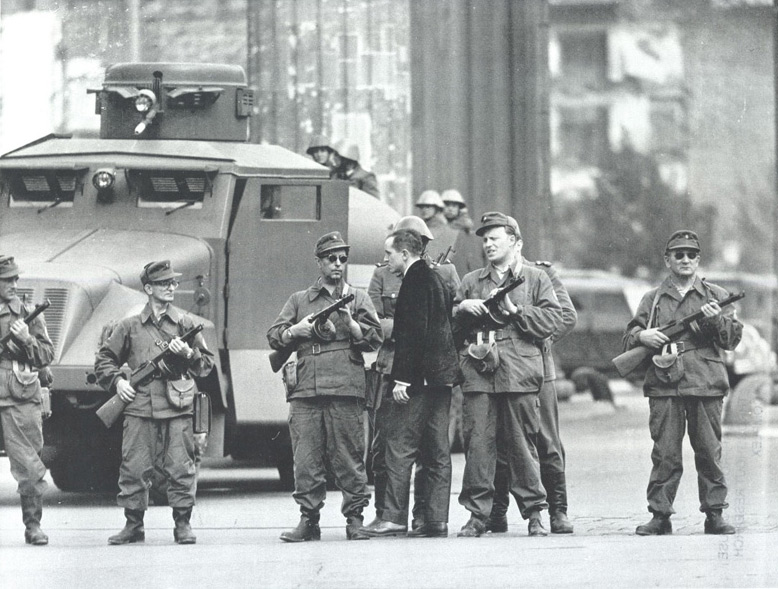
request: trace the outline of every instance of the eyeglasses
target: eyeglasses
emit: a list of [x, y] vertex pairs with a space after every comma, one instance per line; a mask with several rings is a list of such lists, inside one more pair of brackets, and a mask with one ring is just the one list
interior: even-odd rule
[[168, 288], [172, 286], [173, 288], [177, 288], [180, 284], [178, 280], [172, 279], [167, 279], [169, 280], [155, 281], [149, 283], [154, 286], [159, 286], [164, 288]]
[[693, 251], [677, 251], [673, 254], [675, 259], [679, 261], [683, 259], [684, 257], [688, 257], [689, 260], [693, 261], [698, 258], [699, 252]]
[[348, 260], [348, 256], [346, 255], [341, 255], [331, 254], [325, 257], [331, 263], [335, 263], [337, 259], [338, 260], [339, 260], [341, 264], [345, 264]]

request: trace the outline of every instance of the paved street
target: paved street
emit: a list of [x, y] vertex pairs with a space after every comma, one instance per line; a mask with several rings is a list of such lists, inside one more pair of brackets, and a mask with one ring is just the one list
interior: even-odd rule
[[[388, 539], [346, 543], [339, 493], [331, 493], [322, 514], [322, 542], [291, 546], [278, 541], [279, 532], [297, 523], [297, 510], [289, 494], [279, 490], [275, 470], [235, 468], [226, 460], [203, 469], [193, 523], [199, 542], [190, 548], [173, 544], [170, 508], [152, 507], [146, 518], [146, 544], [109, 548], [105, 539], [123, 525], [122, 513], [110, 495], [86, 496], [61, 493], [52, 486], [45, 500], [43, 527], [52, 539], [48, 548], [24, 546], [20, 509], [6, 459], [0, 459], [0, 587], [203, 587], [207, 586], [318, 587], [491, 587], [525, 586], [574, 587], [778, 587], [778, 564], [773, 554], [778, 541], [777, 477], [774, 464], [778, 443], [770, 426], [759, 436], [727, 435], [724, 447], [724, 462], [730, 488], [728, 519], [738, 527], [738, 535], [725, 537], [704, 536], [702, 529], [703, 516], [698, 510], [693, 458], [687, 441], [684, 475], [676, 504], [673, 537], [643, 538], [634, 535], [635, 526], [648, 519], [644, 496], [650, 465], [650, 442], [647, 426], [647, 402], [624, 384], [617, 390], [618, 411], [580, 395], [560, 406], [564, 441], [567, 449], [570, 513], [576, 534], [529, 539], [516, 507], [512, 507], [509, 533], [467, 540], [453, 537], [469, 516], [457, 503], [464, 462], [462, 454], [454, 455], [455, 474], [451, 500], [450, 539]], [[778, 424], [778, 413], [769, 408], [770, 425]]]

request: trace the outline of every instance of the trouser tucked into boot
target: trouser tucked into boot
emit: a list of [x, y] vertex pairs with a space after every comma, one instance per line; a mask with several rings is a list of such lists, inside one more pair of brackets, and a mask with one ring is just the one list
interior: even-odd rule
[[25, 525], [25, 543], [35, 545], [44, 545], [48, 544], [48, 536], [41, 530], [40, 525], [42, 514], [42, 496], [20, 495], [23, 515], [23, 521]]
[[145, 542], [145, 531], [143, 521], [145, 512], [140, 510], [124, 509], [126, 521], [125, 527], [119, 533], [109, 537], [108, 543], [114, 545], [118, 545], [130, 543]]
[[356, 514], [347, 516], [347, 521], [346, 532], [348, 540], [367, 540], [371, 537], [363, 531], [363, 516], [360, 514]]
[[173, 508], [173, 518], [175, 523], [174, 534], [174, 539], [177, 544], [192, 544], [196, 543], [196, 537], [193, 533], [191, 528], [190, 521], [192, 511], [192, 507], [185, 508]]
[[293, 542], [316, 541], [321, 539], [321, 531], [319, 525], [319, 519], [320, 517], [318, 512], [303, 512], [301, 516], [300, 521], [294, 529], [283, 532], [280, 537], [281, 540], [287, 542]]

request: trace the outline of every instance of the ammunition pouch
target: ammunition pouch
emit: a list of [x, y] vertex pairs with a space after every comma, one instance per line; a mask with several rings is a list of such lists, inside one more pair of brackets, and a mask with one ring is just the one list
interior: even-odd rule
[[40, 386], [38, 372], [31, 370], [29, 366], [14, 360], [12, 364], [11, 374], [9, 376], [9, 391], [12, 398], [18, 401], [29, 401], [34, 399], [40, 395]]
[[683, 342], [667, 344], [662, 348], [662, 353], [653, 356], [652, 361], [654, 365], [657, 378], [664, 384], [676, 384], [681, 380], [684, 374], [683, 354], [684, 350]]
[[485, 343], [483, 339], [483, 334], [479, 332], [476, 339], [476, 343], [469, 344], [467, 351], [468, 356], [472, 359], [476, 371], [481, 374], [491, 374], [495, 372], [499, 366], [500, 362], [499, 355], [494, 336], [494, 332], [489, 332], [489, 337]]
[[166, 396], [169, 404], [176, 409], [187, 409], [193, 405], [195, 395], [197, 392], [197, 387], [194, 379], [188, 378], [183, 378], [175, 380], [166, 380]]
[[193, 433], [198, 434], [209, 434], [211, 427], [211, 420], [212, 410], [210, 397], [205, 393], [199, 392], [194, 396], [193, 417]]
[[297, 360], [292, 360], [283, 365], [282, 372], [282, 379], [286, 392], [286, 397], [289, 398], [294, 391], [298, 383], [297, 376]]

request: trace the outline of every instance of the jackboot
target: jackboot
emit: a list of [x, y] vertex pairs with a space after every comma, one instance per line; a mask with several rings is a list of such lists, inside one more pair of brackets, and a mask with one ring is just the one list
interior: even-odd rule
[[735, 527], [725, 521], [722, 515], [722, 510], [719, 509], [715, 510], [710, 510], [706, 512], [707, 516], [704, 525], [704, 530], [705, 534], [724, 535], [728, 535], [737, 533]]
[[542, 524], [540, 512], [541, 511], [537, 510], [529, 513], [528, 524], [528, 536], [539, 537], [547, 536], [548, 533]]
[[[568, 507], [567, 498], [566, 477], [564, 472], [553, 471], [549, 472], [541, 464], [541, 481], [547, 492], [547, 499], [549, 506], [548, 510], [551, 518], [551, 533], [572, 533], [573, 529], [566, 517]], [[554, 518], [555, 514], [561, 514], [561, 519], [565, 520], [565, 524], [561, 529], [570, 531], [555, 531]]]
[[296, 528], [282, 533], [280, 537], [281, 541], [290, 542], [317, 541], [321, 539], [321, 533], [319, 525], [319, 513], [302, 514], [299, 522]]
[[495, 471], [493, 501], [491, 511], [489, 517], [486, 522], [486, 530], [493, 533], [504, 533], [508, 531], [508, 526], [507, 513], [510, 503], [510, 495], [509, 490], [510, 486], [509, 473], [507, 465], [498, 463]]
[[669, 514], [665, 514], [654, 512], [651, 520], [645, 524], [639, 525], [636, 529], [636, 534], [641, 536], [656, 535], [668, 535], [672, 534], [672, 526]]
[[347, 516], [347, 521], [346, 532], [348, 540], [367, 540], [371, 537], [363, 531], [363, 517], [360, 515]]
[[26, 527], [24, 536], [26, 544], [39, 545], [44, 545], [48, 544], [48, 536], [44, 533], [40, 527], [40, 522], [42, 515], [42, 496], [21, 495], [21, 503], [23, 515], [23, 521]]
[[567, 514], [563, 511], [558, 511], [554, 512], [550, 512], [550, 528], [552, 534], [572, 534], [574, 530], [573, 526], [568, 519]]
[[173, 508], [173, 518], [175, 523], [174, 534], [174, 539], [177, 544], [196, 544], [196, 537], [193, 533], [190, 522], [192, 507], [188, 507], [186, 508]]
[[125, 508], [124, 512], [126, 521], [125, 527], [119, 533], [109, 537], [108, 543], [112, 545], [120, 545], [130, 543], [145, 542], [145, 531], [143, 521], [145, 512], [141, 510], [134, 510]]

